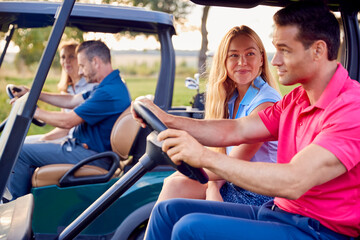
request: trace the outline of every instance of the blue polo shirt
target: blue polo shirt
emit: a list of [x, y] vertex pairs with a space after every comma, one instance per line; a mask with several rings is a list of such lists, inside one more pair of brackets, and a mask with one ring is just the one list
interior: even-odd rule
[[120, 77], [118, 70], [115, 70], [103, 79], [101, 83], [92, 90], [83, 94], [84, 102], [74, 109], [75, 113], [83, 119], [83, 123], [75, 127], [73, 138], [82, 143], [86, 143], [90, 149], [98, 152], [111, 151], [110, 136], [113, 125], [122, 112], [130, 106], [131, 100], [130, 94], [125, 84]]
[[[267, 83], [259, 76], [253, 82], [254, 86], [250, 85], [239, 105], [235, 118], [236, 119], [247, 116], [257, 107], [261, 104], [267, 102], [276, 102], [281, 99], [281, 95]], [[251, 160], [253, 162], [276, 162], [277, 156], [277, 141], [268, 141], [270, 142], [265, 142], [255, 154]], [[229, 116], [230, 120], [233, 116], [235, 106], [235, 102], [238, 96], [237, 90], [235, 90], [231, 98], [228, 103]], [[227, 155], [232, 151], [233, 145], [226, 148]]]
[[[242, 117], [247, 116], [257, 107], [261, 104], [265, 102], [276, 102], [281, 99], [281, 95], [260, 77], [255, 78], [253, 82], [254, 86], [251, 84], [240, 103], [236, 115], [235, 119]], [[229, 113], [229, 118], [233, 117], [235, 102], [238, 96], [237, 90], [235, 90], [233, 95], [228, 103]]]

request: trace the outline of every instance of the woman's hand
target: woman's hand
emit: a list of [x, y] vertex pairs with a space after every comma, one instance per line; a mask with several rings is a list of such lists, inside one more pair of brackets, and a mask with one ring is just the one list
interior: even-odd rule
[[226, 180], [218, 180], [216, 181], [209, 181], [207, 186], [206, 193], [206, 200], [217, 201], [223, 201], [223, 199], [220, 193], [220, 191], [221, 187], [225, 184]]

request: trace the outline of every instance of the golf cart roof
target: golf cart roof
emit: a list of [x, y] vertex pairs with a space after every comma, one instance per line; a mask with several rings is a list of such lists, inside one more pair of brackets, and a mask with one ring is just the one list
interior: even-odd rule
[[[149, 11], [142, 8], [107, 5], [87, 4], [75, 3], [68, 22], [67, 26], [72, 27], [76, 27], [81, 30], [86, 32], [88, 31], [97, 32], [116, 33], [128, 30], [145, 33], [157, 33], [162, 28], [172, 28], [172, 34], [176, 34], [173, 25], [173, 19], [172, 15], [160, 12]], [[0, 30], [6, 32], [10, 25], [16, 25], [16, 28], [32, 28], [52, 26], [55, 20], [54, 17], [62, 3], [54, 2], [0, 2]]]
[[[242, 8], [251, 8], [260, 5], [272, 6], [283, 7], [293, 2], [299, 1], [297, 0], [190, 0], [193, 2], [197, 4], [215, 6], [235, 7]], [[360, 1], [342, 0], [326, 0], [327, 4], [332, 11], [340, 11], [342, 8], [347, 7], [354, 8], [354, 5]]]

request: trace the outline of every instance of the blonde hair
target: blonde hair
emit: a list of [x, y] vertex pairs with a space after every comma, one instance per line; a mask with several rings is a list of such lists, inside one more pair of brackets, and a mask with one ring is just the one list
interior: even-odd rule
[[[228, 73], [226, 67], [226, 62], [230, 43], [236, 36], [243, 35], [247, 36], [253, 40], [260, 50], [263, 60], [263, 64], [260, 70], [259, 74], [270, 86], [279, 91], [279, 88], [277, 83], [272, 76], [270, 71], [266, 53], [264, 46], [259, 36], [250, 28], [244, 25], [241, 26], [237, 26], [230, 29], [222, 39], [213, 59], [212, 67], [209, 74], [206, 94], [205, 109], [205, 119], [225, 119], [229, 118], [228, 107], [228, 102], [232, 96], [236, 88], [235, 83], [228, 78]], [[225, 152], [225, 148], [213, 149], [220, 152]]]
[[[62, 69], [61, 73], [61, 77], [59, 82], [57, 85], [58, 90], [61, 92], [67, 92], [68, 86], [74, 85], [73, 84], [73, 82], [70, 76], [66, 73], [64, 69]], [[79, 44], [76, 42], [70, 41], [72, 42], [66, 42], [60, 45], [59, 50], [60, 53], [62, 49], [66, 48], [70, 48], [74, 50], [74, 54], [76, 52], [76, 48]]]

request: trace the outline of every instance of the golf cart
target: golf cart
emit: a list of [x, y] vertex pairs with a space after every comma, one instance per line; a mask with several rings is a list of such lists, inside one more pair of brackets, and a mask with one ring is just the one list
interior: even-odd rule
[[[160, 42], [161, 63], [155, 92], [148, 92], [154, 96], [154, 102], [163, 109], [179, 115], [194, 117], [192, 110], [181, 108], [172, 109], [172, 103], [175, 69], [175, 55], [171, 38], [175, 33], [172, 16], [165, 13], [150, 11], [139, 8], [104, 5], [80, 4], [75, 4], [73, 0], [66, 0], [62, 3], [48, 2], [0, 2], [0, 21], [1, 31], [8, 31], [7, 42], [0, 59], [1, 64], [14, 31], [21, 28], [32, 28], [54, 26], [41, 59], [29, 93], [17, 100], [12, 109], [1, 135], [0, 144], [0, 192], [2, 197], [9, 176], [19, 153], [32, 120], [36, 105], [65, 27], [75, 27], [85, 32], [94, 32], [115, 33], [127, 31], [154, 35]], [[55, 239], [64, 228], [68, 225], [102, 194], [120, 179], [138, 163], [141, 156], [145, 153], [146, 137], [149, 133], [150, 129], [140, 129], [127, 110], [119, 118], [113, 129], [111, 139], [113, 151], [104, 153], [94, 157], [107, 157], [113, 162], [113, 166], [107, 172], [100, 169], [88, 169], [86, 163], [94, 159], [86, 159], [75, 166], [63, 166], [55, 165], [45, 169], [41, 168], [36, 170], [37, 175], [33, 177], [33, 186], [32, 193], [9, 203], [0, 205], [0, 217], [2, 224], [0, 230], [1, 235], [8, 239]], [[175, 170], [169, 166], [158, 166], [147, 172], [122, 196], [115, 199], [113, 204], [87, 226], [76, 239], [110, 239], [116, 231], [119, 239], [140, 239], [143, 235], [148, 218], [162, 186], [163, 179]]]
[[[80, 207], [75, 206], [78, 199], [85, 202], [85, 196], [74, 200], [73, 195], [64, 199], [70, 203], [67, 209], [73, 207], [69, 212], [76, 211], [74, 215], [59, 214], [64, 216], [63, 222], [57, 225], [52, 223], [52, 226], [58, 226], [59, 229], [52, 230], [49, 232], [34, 230], [34, 236], [38, 239], [50, 239], [54, 236], [54, 232], [60, 233], [59, 239], [70, 239], [75, 236], [80, 232], [79, 238], [90, 239], [101, 235], [103, 240], [110, 238], [113, 233], [107, 235], [110, 231], [106, 230], [104, 234], [95, 231], [97, 227], [105, 228], [114, 223], [106, 220], [99, 220], [110, 210], [115, 212], [114, 218], [120, 218], [120, 225], [116, 230], [114, 235], [117, 239], [140, 238], [145, 228], [147, 218], [139, 217], [144, 221], [138, 220], [138, 215], [142, 216], [147, 215], [135, 210], [128, 214], [129, 218], [124, 219], [123, 214], [135, 201], [140, 202], [138, 209], [146, 209], [150, 211], [154, 201], [149, 201], [148, 204], [142, 202], [143, 198], [142, 194], [150, 192], [155, 193], [154, 200], [160, 188], [162, 179], [173, 171], [163, 165], [167, 157], [159, 155], [155, 153], [155, 159], [159, 159], [160, 168], [150, 163], [146, 167], [139, 165], [135, 166], [123, 176], [136, 175], [135, 179], [130, 179], [128, 183], [114, 184], [114, 188], [109, 188], [110, 194], [103, 194], [97, 201], [75, 220], [62, 232], [62, 228], [74, 219], [83, 208], [79, 211]], [[7, 169], [0, 169], [0, 184], [2, 192], [13, 163], [16, 159], [23, 140], [29, 126], [35, 107], [40, 92], [49, 66], [42, 67], [43, 61], [40, 66], [27, 100], [23, 102], [24, 106], [19, 106], [18, 114], [9, 116], [10, 122], [5, 128], [3, 132], [9, 132], [6, 139], [2, 136], [0, 142], [4, 142], [4, 146], [0, 144], [1, 154], [0, 162], [1, 166], [5, 166]], [[41, 211], [41, 206], [57, 199], [45, 201], [45, 197], [49, 196], [51, 191], [57, 192], [58, 191], [63, 192], [65, 196], [68, 191], [79, 188], [76, 186], [63, 188], [54, 186], [42, 187], [33, 190], [33, 195], [28, 195], [23, 198], [0, 207], [1, 218], [10, 216], [7, 220], [14, 223], [11, 227], [9, 225], [0, 230], [7, 235], [14, 234], [14, 228], [20, 233], [31, 235], [31, 225], [29, 228], [29, 222], [31, 219], [33, 197], [35, 200], [35, 205], [33, 221], [33, 230], [40, 226], [45, 226], [52, 218], [55, 214], [47, 208], [44, 212], [43, 223], [36, 226], [36, 213]], [[353, 79], [360, 80], [360, 40], [359, 27], [357, 18], [360, 7], [352, 1], [328, 0], [332, 10], [341, 12], [344, 34], [345, 38], [343, 44], [341, 61], [348, 70], [350, 75]], [[283, 0], [279, 1], [243, 0], [230, 0], [232, 1], [215, 0], [207, 1], [197, 0], [193, 2], [209, 5], [224, 5], [234, 7], [252, 8], [260, 4], [271, 6], [283, 6], [291, 1]], [[160, 95], [159, 84], [161, 81], [160, 76], [155, 95], [155, 103], [169, 112], [176, 114], [193, 117], [192, 112], [187, 112], [179, 108], [174, 109], [171, 107], [172, 86], [168, 88], [171, 94], [164, 92], [167, 96], [163, 99]], [[145, 151], [145, 136], [149, 133], [148, 129], [141, 129], [137, 135], [135, 141], [136, 146], [141, 146], [142, 151], [135, 151], [133, 146], [130, 151], [137, 160]], [[133, 195], [134, 189], [144, 186], [152, 186], [156, 184], [150, 180], [143, 180], [147, 177], [151, 180], [153, 176], [163, 173], [163, 176], [159, 177], [159, 188], [155, 187]], [[66, 8], [74, 4], [69, 0], [65, 0], [63, 7], [59, 12], [57, 20], [66, 19]], [[43, 60], [48, 53], [52, 57], [56, 50], [58, 42], [52, 48], [50, 42], [56, 37], [52, 35], [47, 48], [44, 53]], [[111, 206], [106, 204], [110, 196], [116, 196], [119, 194], [124, 194], [116, 201]], [[117, 180], [112, 178], [109, 182], [95, 184], [98, 185], [104, 185], [104, 189], [106, 189]], [[44, 201], [37, 205], [36, 201], [38, 196], [40, 199], [40, 189], [44, 194]], [[164, 59], [169, 59], [165, 54], [174, 55], [172, 51], [168, 52], [164, 51], [162, 55], [162, 63], [165, 64]], [[153, 122], [150, 113], [140, 107], [139, 111], [143, 111], [145, 116], [150, 114], [149, 125]], [[158, 131], [162, 130], [161, 123], [156, 123], [153, 128]], [[91, 195], [101, 195], [104, 191], [97, 192], [90, 188]], [[62, 31], [61, 27], [56, 28], [59, 21], [57, 21], [54, 28], [53, 34], [58, 33], [58, 28]], [[12, 219], [11, 216], [19, 216], [21, 211], [21, 221], [17, 219]], [[52, 208], [57, 209], [61, 203], [57, 202]], [[188, 175], [192, 175], [192, 170], [185, 171]], [[117, 201], [126, 200], [121, 204], [117, 205]], [[154, 138], [149, 135], [149, 142]], [[110, 206], [102, 215], [99, 214]], [[149, 143], [149, 147], [156, 144]], [[106, 18], [105, 14], [99, 15]], [[160, 129], [155, 126], [160, 124]], [[143, 160], [135, 161], [134, 162], [143, 162]], [[120, 192], [114, 191], [121, 188]], [[4, 8], [0, 4], [0, 10]], [[98, 218], [93, 218], [97, 215], [100, 215]], [[27, 8], [23, 7], [21, 9], [25, 10]], [[130, 184], [135, 184], [131, 188]], [[129, 230], [125, 228], [131, 226]], [[67, 9], [69, 14], [71, 10]], [[58, 213], [64, 210], [60, 209]], [[134, 221], [126, 219], [135, 219]], [[168, 49], [172, 49], [171, 45]], [[12, 239], [20, 239], [16, 237]], [[131, 172], [140, 173], [135, 174]]]
[[[341, 62], [347, 69], [350, 75], [350, 77], [357, 81], [360, 81], [360, 38], [359, 19], [360, 2], [348, 1], [333, 1], [329, 0], [329, 6], [333, 11], [340, 12], [342, 21], [342, 29], [344, 38], [342, 43], [342, 47], [339, 58]], [[221, 0], [207, 1], [197, 1], [193, 1], [199, 3], [206, 5], [224, 5], [228, 6], [237, 7], [249, 8], [254, 7], [260, 4], [271, 6], [284, 6], [292, 1], [263, 1], [259, 0], [257, 1], [239, 0], [225, 1]], [[81, 223], [80, 218], [79, 221], [76, 221], [68, 227], [75, 229], [77, 225]], [[161, 159], [160, 155], [159, 157], [155, 157], [155, 159]], [[189, 85], [192, 80], [189, 79]], [[160, 126], [159, 130], [160, 132], [161, 128]], [[151, 138], [151, 135], [148, 136]], [[148, 122], [148, 124], [152, 124]]]

